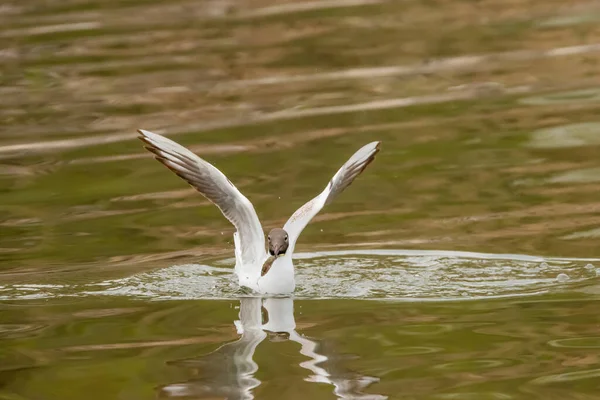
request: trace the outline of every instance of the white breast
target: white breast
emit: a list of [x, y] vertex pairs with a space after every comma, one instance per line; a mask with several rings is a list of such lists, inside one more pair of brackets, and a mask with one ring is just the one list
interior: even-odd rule
[[287, 254], [276, 259], [273, 263], [269, 271], [263, 276], [260, 275], [262, 266], [269, 256], [267, 254], [259, 265], [251, 266], [241, 266], [236, 263], [236, 272], [238, 275], [240, 285], [261, 293], [270, 294], [289, 294], [293, 292], [295, 288], [294, 269], [291, 254]]

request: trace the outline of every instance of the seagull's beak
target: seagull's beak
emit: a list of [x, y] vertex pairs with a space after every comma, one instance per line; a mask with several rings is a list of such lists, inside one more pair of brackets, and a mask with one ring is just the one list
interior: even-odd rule
[[278, 257], [285, 254], [288, 247], [288, 243], [283, 239], [285, 238], [273, 238], [269, 243], [269, 247], [268, 249], [269, 253], [273, 256]]

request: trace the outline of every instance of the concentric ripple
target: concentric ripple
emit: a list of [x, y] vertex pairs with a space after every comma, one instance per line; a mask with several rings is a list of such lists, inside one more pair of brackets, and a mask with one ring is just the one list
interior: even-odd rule
[[[570, 285], [594, 279], [600, 272], [592, 263], [600, 263], [600, 259], [541, 258], [536, 256], [437, 251], [383, 250], [362, 250], [308, 253], [297, 254], [295, 258], [297, 281], [296, 298], [345, 298], [405, 300], [409, 301], [473, 299], [540, 294], [552, 290], [560, 290]], [[122, 296], [148, 298], [156, 300], [181, 299], [216, 299], [231, 298], [251, 294], [239, 288], [232, 272], [233, 260], [227, 259], [210, 266], [199, 264], [177, 265], [120, 279], [77, 285], [20, 285], [0, 286], [0, 299], [7, 300], [76, 296]]]

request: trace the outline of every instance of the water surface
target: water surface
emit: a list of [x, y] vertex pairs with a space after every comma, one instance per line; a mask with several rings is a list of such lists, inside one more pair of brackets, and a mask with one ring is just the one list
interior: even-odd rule
[[[600, 366], [597, 329], [599, 212], [600, 106], [598, 4], [584, 1], [424, 1], [346, 0], [299, 2], [247, 1], [6, 1], [0, 8], [0, 399], [212, 398], [517, 399], [585, 399], [597, 397]], [[320, 191], [339, 166], [365, 142], [382, 140], [382, 150], [363, 176], [312, 221], [297, 244], [298, 292], [289, 299], [262, 299], [241, 291], [232, 279], [233, 229], [216, 208], [153, 160], [134, 137], [138, 127], [167, 134], [215, 164], [251, 199], [265, 228], [281, 226], [292, 212]]]

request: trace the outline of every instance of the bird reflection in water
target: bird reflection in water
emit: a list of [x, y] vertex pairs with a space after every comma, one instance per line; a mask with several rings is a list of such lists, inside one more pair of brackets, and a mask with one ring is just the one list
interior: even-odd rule
[[[241, 298], [240, 304], [239, 320], [233, 322], [241, 336], [238, 340], [223, 345], [214, 351], [201, 357], [175, 361], [169, 364], [194, 370], [200, 376], [188, 382], [170, 384], [160, 388], [161, 397], [210, 398], [224, 398], [232, 400], [254, 399], [253, 389], [257, 388], [262, 382], [254, 376], [260, 366], [252, 359], [257, 347], [268, 336], [272, 342], [286, 341], [290, 340], [300, 345], [299, 353], [309, 358], [298, 365], [311, 373], [303, 380], [310, 382], [329, 384], [334, 387], [333, 392], [338, 398], [347, 399], [376, 400], [387, 399], [387, 396], [362, 393], [364, 389], [373, 383], [378, 382], [378, 378], [358, 375], [344, 370], [335, 364], [335, 359], [319, 352], [319, 343], [298, 334], [295, 329], [294, 304], [292, 298]], [[263, 324], [263, 307], [266, 312], [267, 322]]]

